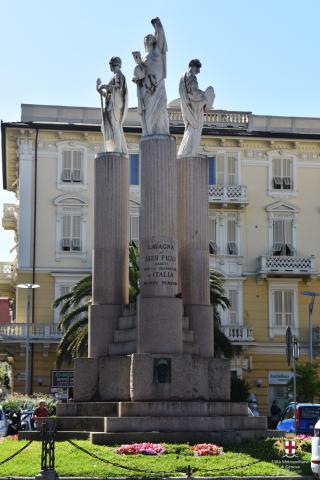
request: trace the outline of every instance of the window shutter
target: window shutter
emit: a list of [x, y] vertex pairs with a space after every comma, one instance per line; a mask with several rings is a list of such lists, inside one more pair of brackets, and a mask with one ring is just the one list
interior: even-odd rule
[[286, 248], [286, 255], [293, 255], [293, 251], [292, 232], [292, 220], [287, 219], [287, 220], [284, 221], [284, 236]]
[[61, 249], [64, 251], [70, 251], [71, 243], [71, 219], [70, 215], [63, 215], [65, 216], [62, 216], [61, 226], [62, 224], [61, 233]]
[[283, 159], [283, 188], [286, 189], [291, 189], [293, 188], [292, 161], [291, 159]]
[[130, 216], [130, 241], [139, 241], [139, 217], [137, 216], [132, 216], [134, 215]]
[[133, 185], [139, 185], [139, 155], [137, 154], [130, 154], [130, 184]]
[[78, 215], [73, 215], [72, 218], [72, 250], [77, 251], [81, 250], [81, 231], [80, 233], [81, 225], [81, 217]]
[[235, 185], [237, 182], [236, 173], [237, 161], [237, 157], [234, 155], [228, 155], [228, 163], [227, 180], [227, 184], [230, 185]]
[[231, 255], [237, 255], [236, 233], [236, 220], [234, 219], [230, 219], [229, 217], [227, 224], [227, 246], [228, 254]]
[[218, 248], [216, 238], [216, 218], [209, 217], [209, 253], [213, 255], [216, 254], [217, 254]]
[[63, 151], [62, 158], [62, 181], [69, 182], [71, 181], [71, 151]]
[[208, 157], [208, 183], [209, 185], [213, 185], [216, 183], [215, 161], [215, 157]]
[[73, 151], [72, 154], [72, 180], [75, 182], [81, 182], [82, 178], [82, 152], [80, 151]]
[[223, 154], [219, 154], [217, 155], [216, 166], [216, 183], [219, 185], [224, 185], [225, 183], [225, 155]]
[[282, 220], [274, 220], [273, 223], [273, 254], [277, 254], [280, 255], [283, 250], [284, 238], [284, 221]]
[[238, 293], [236, 289], [232, 289], [228, 290], [228, 295], [231, 305], [228, 310], [228, 312], [229, 324], [233, 325], [237, 325], [238, 323]]
[[274, 306], [275, 322], [275, 326], [282, 326], [282, 320], [283, 304], [282, 291], [274, 291]]
[[283, 292], [284, 296], [284, 317], [285, 323], [284, 325], [286, 326], [290, 325], [291, 327], [293, 324], [293, 292], [287, 290]]
[[276, 189], [281, 189], [282, 185], [282, 159], [280, 158], [276, 158], [278, 159], [273, 159], [272, 163], [273, 167], [273, 188]]

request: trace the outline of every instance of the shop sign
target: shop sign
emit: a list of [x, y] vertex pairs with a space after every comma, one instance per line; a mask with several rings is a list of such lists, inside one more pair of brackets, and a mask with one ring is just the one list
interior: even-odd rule
[[293, 372], [287, 371], [270, 371], [269, 374], [269, 385], [286, 385], [293, 377]]

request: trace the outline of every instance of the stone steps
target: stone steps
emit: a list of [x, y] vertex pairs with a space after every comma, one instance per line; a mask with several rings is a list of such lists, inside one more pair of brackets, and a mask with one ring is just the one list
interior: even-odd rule
[[201, 443], [211, 443], [211, 442], [220, 444], [229, 443], [239, 443], [245, 440], [262, 438], [266, 438], [267, 434], [265, 429], [260, 430], [230, 431], [218, 431], [214, 432], [206, 431], [185, 432], [187, 431], [167, 432], [124, 432], [112, 433], [90, 432], [90, 439], [93, 444], [112, 445], [124, 443], [143, 442], [151, 442], [184, 443], [188, 442], [192, 444]]
[[227, 416], [232, 415], [248, 417], [248, 410], [247, 403], [215, 402], [187, 401], [165, 401], [167, 402], [156, 401], [148, 402], [140, 401], [138, 402], [119, 402], [119, 416], [122, 417], [155, 416], [159, 417], [182, 416], [212, 416]]
[[125, 328], [127, 329], [119, 330], [119, 329], [114, 331], [114, 342], [115, 344], [125, 342], [131, 342], [136, 341], [136, 328]]
[[199, 353], [199, 345], [193, 342], [183, 342], [183, 353], [186, 353], [198, 355]]
[[213, 417], [207, 416], [171, 416], [167, 417], [163, 416], [159, 417], [154, 416], [124, 417], [106, 417], [104, 420], [104, 431], [108, 433], [119, 432], [130, 432], [139, 431], [152, 432], [157, 431], [161, 432], [182, 431], [188, 432], [207, 431], [240, 430], [257, 430], [266, 429], [266, 417], [253, 417], [233, 415], [234, 416], [217, 416]]
[[[59, 441], [62, 441], [70, 439], [79, 440], [89, 440], [91, 431], [58, 431], [60, 432], [56, 432], [55, 439]], [[21, 440], [41, 440], [41, 432], [37, 431], [19, 431], [18, 434], [18, 439]]]
[[118, 414], [119, 402], [83, 402], [79, 403], [73, 402], [75, 403], [57, 403], [57, 418], [62, 417], [96, 417], [117, 416]]
[[118, 323], [118, 329], [121, 330], [135, 328], [136, 326], [136, 315], [129, 315], [127, 316], [123, 316], [119, 318]]

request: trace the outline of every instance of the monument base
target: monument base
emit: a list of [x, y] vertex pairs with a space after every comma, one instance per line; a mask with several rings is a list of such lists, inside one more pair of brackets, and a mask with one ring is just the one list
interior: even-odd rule
[[229, 361], [225, 359], [209, 358], [188, 354], [168, 354], [134, 353], [126, 356], [112, 356], [97, 358], [79, 358], [75, 360], [74, 367], [75, 374], [74, 391], [74, 400], [78, 402], [99, 401], [155, 401], [159, 400], [168, 401], [178, 400], [193, 401], [199, 400], [208, 401], [230, 401], [230, 368]]

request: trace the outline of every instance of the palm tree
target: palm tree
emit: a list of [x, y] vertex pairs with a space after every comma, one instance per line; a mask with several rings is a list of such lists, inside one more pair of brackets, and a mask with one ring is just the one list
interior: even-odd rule
[[210, 302], [213, 306], [214, 328], [214, 348], [215, 356], [218, 357], [225, 356], [223, 357], [231, 358], [234, 354], [234, 350], [232, 344], [226, 335], [222, 332], [221, 327], [221, 319], [219, 311], [221, 308], [225, 310], [231, 306], [229, 298], [225, 296], [224, 286], [224, 282], [223, 277], [220, 273], [215, 271], [211, 271], [209, 279], [210, 291]]
[[[58, 347], [56, 363], [59, 368], [63, 362], [70, 363], [75, 358], [81, 356], [87, 356], [88, 346], [88, 308], [91, 303], [92, 293], [92, 275], [88, 275], [76, 283], [69, 292], [56, 299], [53, 304], [53, 308], [60, 308], [61, 318], [58, 327], [63, 333]], [[129, 280], [130, 284], [129, 291], [129, 299], [130, 303], [134, 303], [139, 292], [138, 248], [131, 246], [129, 248]]]
[[[55, 308], [61, 307], [61, 319], [59, 325], [59, 329], [64, 333], [59, 344], [57, 354], [57, 366], [60, 367], [63, 362], [70, 363], [75, 358], [81, 356], [87, 356], [88, 342], [88, 308], [91, 303], [92, 291], [92, 275], [88, 275], [75, 284], [68, 293], [56, 299], [52, 306]], [[220, 329], [221, 322], [219, 312], [219, 306], [224, 309], [230, 307], [230, 302], [224, 293], [224, 287], [223, 278], [218, 272], [210, 272], [210, 299], [211, 303], [214, 307], [214, 336], [215, 356], [232, 357], [232, 344]], [[138, 248], [130, 245], [129, 250], [129, 299], [130, 303], [135, 303], [139, 290]]]

